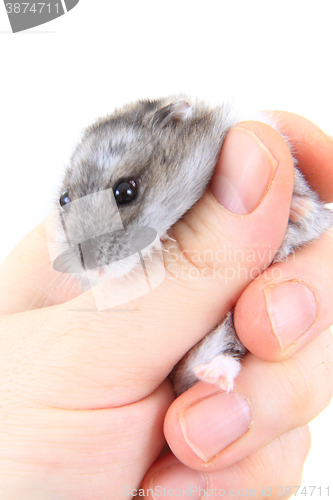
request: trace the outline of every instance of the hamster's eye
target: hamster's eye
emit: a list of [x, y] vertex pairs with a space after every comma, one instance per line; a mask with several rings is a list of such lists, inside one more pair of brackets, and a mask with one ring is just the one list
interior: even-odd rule
[[69, 190], [65, 190], [61, 195], [59, 201], [59, 202], [62, 208], [63, 207], [71, 202], [71, 200], [69, 196]]
[[131, 202], [136, 198], [138, 189], [137, 184], [137, 182], [133, 180], [125, 180], [127, 181], [122, 181], [117, 184], [114, 189], [114, 193], [116, 201], [118, 205], [125, 204], [127, 204]]

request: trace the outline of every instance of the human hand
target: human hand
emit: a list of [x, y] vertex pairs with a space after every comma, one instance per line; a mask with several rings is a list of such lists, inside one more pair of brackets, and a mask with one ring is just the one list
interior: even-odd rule
[[[277, 133], [265, 125], [242, 124], [252, 130], [262, 140], [276, 161], [274, 183], [259, 196], [259, 207], [245, 218], [236, 217], [219, 205], [208, 193], [174, 229], [179, 246], [167, 258], [170, 271], [162, 285], [148, 295], [108, 313], [96, 312], [91, 291], [79, 296], [80, 290], [68, 286], [65, 277], [58, 278], [49, 265], [43, 227], [36, 229], [13, 251], [1, 269], [1, 302], [4, 315], [1, 319], [1, 371], [3, 398], [2, 435], [7, 437], [2, 444], [0, 464], [0, 483], [4, 498], [41, 498], [92, 499], [118, 498], [138, 487], [142, 477], [161, 451], [164, 443], [162, 428], [164, 416], [173, 398], [171, 385], [165, 378], [173, 366], [193, 344], [221, 320], [253, 278], [251, 270], [268, 266], [270, 256], [244, 263], [247, 273], [238, 280], [224, 280], [223, 263], [218, 262], [221, 272], [212, 280], [197, 270], [214, 268], [214, 252], [231, 241], [232, 248], [246, 249], [252, 244], [254, 231], [259, 248], [277, 249], [284, 235], [293, 180], [292, 160], [284, 142]], [[282, 467], [283, 457], [277, 453], [270, 454], [281, 474], [281, 484], [288, 485], [286, 473], [299, 474], [308, 446], [307, 431], [303, 429], [286, 433], [296, 424], [291, 415], [300, 417], [292, 405], [293, 386], [279, 383], [273, 370], [267, 380], [268, 390], [277, 385], [275, 401], [286, 400], [284, 420], [277, 413], [279, 426], [268, 420], [265, 411], [266, 394], [260, 397], [256, 382], [267, 363], [249, 354], [236, 384], [236, 391], [248, 372], [252, 373], [252, 392], [248, 393], [252, 406], [258, 401], [255, 424], [244, 437], [232, 445], [234, 452], [228, 452], [231, 463], [240, 461], [242, 441], [250, 435], [242, 455], [249, 456], [245, 473], [254, 478], [258, 465], [254, 458], [253, 443], [265, 451], [269, 442], [273, 451], [277, 436], [282, 435], [279, 443], [292, 443], [285, 452], [292, 464], [287, 471]], [[172, 405], [167, 416], [166, 433], [170, 445], [186, 465], [203, 470], [202, 463], [184, 441], [175, 442], [179, 426], [176, 410], [186, 395]], [[198, 383], [186, 396], [192, 398], [213, 393], [217, 388]], [[328, 313], [323, 314], [321, 306], [312, 336], [333, 322]], [[261, 329], [262, 343], [272, 345], [265, 352], [278, 354], [270, 330]], [[322, 387], [312, 405], [313, 416], [328, 403]], [[210, 468], [218, 473], [231, 474], [224, 454]], [[315, 290], [320, 303], [329, 288], [329, 278], [326, 274], [326, 282], [320, 282]], [[205, 249], [211, 250], [211, 260], [196, 262], [190, 256]], [[284, 365], [280, 373], [300, 374], [299, 360], [288, 370]], [[330, 350], [322, 351], [319, 345], [315, 351], [318, 359], [326, 360]], [[253, 429], [264, 429], [262, 441], [256, 444]], [[159, 468], [163, 462], [157, 462], [146, 476], [145, 484]], [[260, 146], [258, 163], [265, 163], [265, 150]], [[182, 468], [183, 483], [190, 469]], [[169, 454], [161, 460], [178, 460]], [[306, 400], [301, 392], [298, 407]], [[270, 470], [267, 466], [265, 478], [268, 482]], [[237, 304], [236, 313], [246, 290]], [[183, 258], [189, 248], [192, 253]], [[293, 449], [297, 441], [299, 450]], [[304, 355], [304, 348], [297, 355]]]

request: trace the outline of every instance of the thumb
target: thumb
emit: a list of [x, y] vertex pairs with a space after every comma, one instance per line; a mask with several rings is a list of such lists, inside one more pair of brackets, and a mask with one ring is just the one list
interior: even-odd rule
[[[219, 283], [221, 297], [227, 298], [229, 302], [226, 306], [234, 305], [241, 290], [270, 264], [284, 237], [289, 216], [294, 177], [293, 159], [287, 145], [281, 136], [272, 128], [265, 124], [257, 122], [243, 122], [231, 130], [226, 139], [210, 185], [203, 197], [175, 226], [171, 234], [178, 243], [178, 259], [182, 267], [186, 265], [194, 266], [207, 278], [214, 277]], [[174, 249], [175, 245], [169, 242], [169, 247]]]

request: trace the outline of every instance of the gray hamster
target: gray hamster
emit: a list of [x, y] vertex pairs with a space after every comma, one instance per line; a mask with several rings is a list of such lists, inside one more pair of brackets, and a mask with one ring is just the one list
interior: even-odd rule
[[[124, 263], [120, 261], [129, 255], [129, 241], [134, 237], [137, 226], [147, 226], [155, 229], [160, 238], [165, 237], [169, 228], [182, 217], [203, 194], [211, 178], [226, 135], [230, 129], [243, 119], [231, 105], [211, 107], [202, 102], [192, 101], [186, 98], [172, 96], [155, 100], [143, 100], [127, 105], [108, 116], [97, 121], [85, 130], [82, 139], [73, 154], [63, 180], [59, 193], [60, 210], [67, 229], [71, 234], [71, 244], [72, 257], [78, 267], [99, 277], [102, 269], [111, 269], [112, 276], [124, 276], [131, 272], [138, 263], [137, 256], [133, 256]], [[240, 369], [240, 358], [247, 351], [236, 336], [231, 312], [226, 319], [189, 351], [174, 369], [171, 375], [177, 396], [188, 389], [199, 379], [216, 384], [226, 391], [233, 389], [233, 381]], [[281, 260], [300, 246], [317, 238], [333, 225], [333, 212], [321, 203], [316, 193], [312, 191], [297, 168], [295, 160], [295, 181], [291, 208], [302, 206], [302, 214], [290, 218], [284, 240], [273, 261]], [[83, 210], [75, 210], [73, 201], [100, 191], [112, 189], [124, 231], [110, 231], [110, 219], [103, 215], [109, 210], [107, 198], [88, 198]], [[90, 240], [89, 267], [83, 258], [80, 243], [84, 235], [95, 234], [96, 227], [100, 236]], [[266, 115], [259, 115], [259, 119], [277, 128]]]

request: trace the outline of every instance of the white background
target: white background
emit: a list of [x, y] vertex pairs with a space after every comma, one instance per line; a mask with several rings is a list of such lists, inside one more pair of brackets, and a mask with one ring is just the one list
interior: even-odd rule
[[[285, 109], [307, 116], [333, 136], [332, 62], [333, 56], [332, 2], [282, 1], [171, 1], [167, 2], [91, 0], [80, 0], [79, 4], [67, 14], [45, 25], [13, 35], [2, 2], [0, 6], [1, 100], [0, 123], [0, 182], [1, 260], [20, 239], [49, 213], [62, 171], [83, 127], [97, 117], [112, 111], [115, 106], [140, 97], [152, 97], [182, 92], [216, 102], [229, 97], [264, 109]], [[313, 439], [312, 449], [304, 470], [303, 485], [330, 486], [333, 497], [332, 464], [332, 449], [333, 441], [331, 427], [333, 413], [332, 406], [311, 424]], [[322, 498], [317, 491], [311, 498]]]

